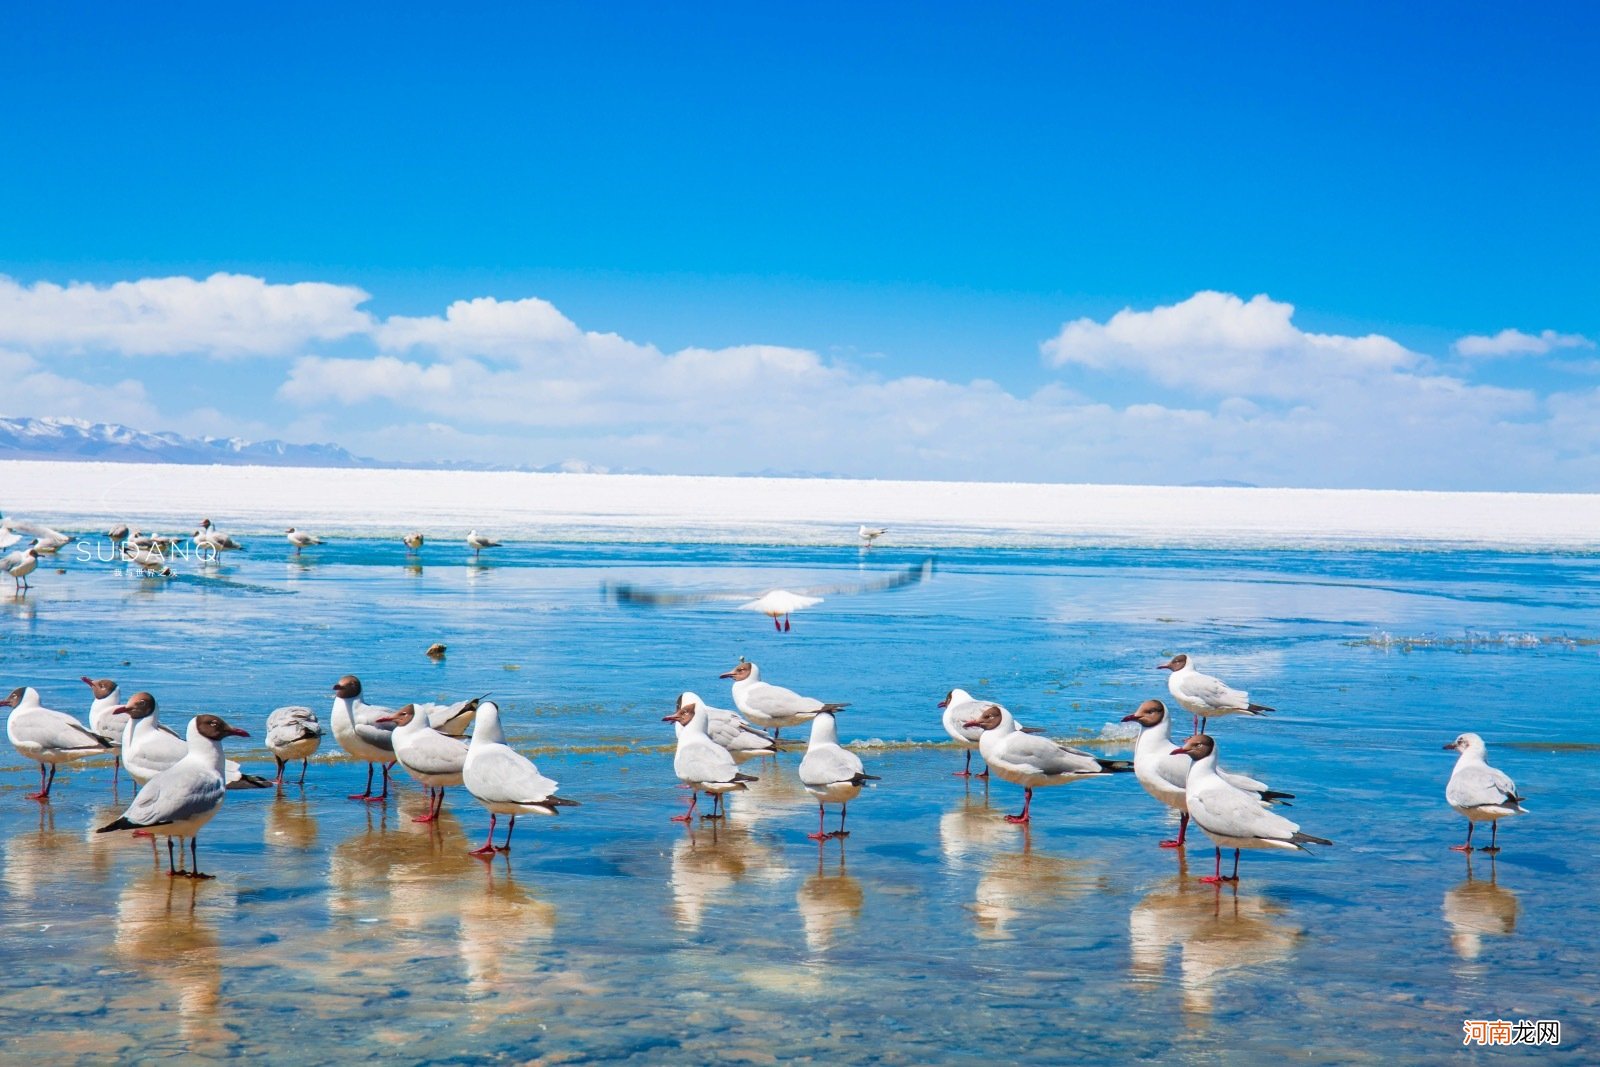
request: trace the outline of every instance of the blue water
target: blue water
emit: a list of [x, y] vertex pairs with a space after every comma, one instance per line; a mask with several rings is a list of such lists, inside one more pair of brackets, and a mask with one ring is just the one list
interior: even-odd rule
[[[347, 802], [365, 775], [325, 746], [302, 791], [234, 793], [199, 844], [212, 883], [171, 882], [145, 843], [88, 833], [117, 814], [106, 765], [64, 771], [47, 808], [25, 799], [36, 773], [7, 748], [1, 755], [0, 1017], [11, 1018], [6, 1055], [64, 1061], [178, 1056], [340, 1062], [360, 1053], [389, 1061], [766, 1062], [775, 1057], [896, 1063], [983, 1059], [1227, 1063], [1481, 1060], [1533, 1050], [1461, 1050], [1463, 1018], [1561, 1019], [1564, 1044], [1541, 1056], [1595, 1061], [1600, 732], [1590, 699], [1600, 681], [1600, 556], [1459, 552], [1116, 549], [942, 550], [929, 582], [889, 592], [830, 597], [784, 633], [723, 601], [653, 609], [618, 607], [601, 593], [607, 582], [697, 593], [841, 584], [921, 560], [915, 552], [766, 546], [516, 544], [471, 567], [459, 549], [429, 546], [417, 567], [397, 544], [341, 539], [293, 560], [265, 545], [164, 581], [65, 554], [22, 598], [0, 597], [0, 692], [29, 683], [54, 707], [86, 714], [85, 673], [156, 693], [169, 723], [210, 710], [254, 732], [234, 754], [271, 773], [258, 739], [272, 707], [303, 702], [326, 714], [334, 678], [353, 671], [377, 704], [493, 693], [511, 737], [582, 806], [556, 820], [522, 820], [512, 854], [487, 863], [465, 855], [487, 828], [481, 810], [453, 790], [439, 829], [411, 824], [424, 796], [405, 779], [386, 809]], [[1196, 834], [1186, 859], [1155, 845], [1174, 828], [1130, 776], [1039, 791], [1028, 832], [1000, 820], [1022, 800], [1014, 786], [963, 783], [934, 705], [954, 685], [994, 698], [1058, 737], [1095, 739], [1166, 682], [1154, 665], [1181, 650], [1279, 711], [1264, 721], [1224, 721], [1214, 729], [1225, 762], [1299, 795], [1289, 815], [1337, 845], [1312, 856], [1246, 854], [1238, 887], [1199, 886], [1212, 852]], [[851, 806], [848, 841], [809, 842], [816, 812], [794, 778], [797, 753], [746, 768], [763, 778], [722, 827], [680, 827], [665, 715], [680, 689], [729, 705], [721, 674], [745, 655], [771, 680], [850, 705], [839, 726], [883, 781]], [[1516, 778], [1532, 814], [1505, 824], [1498, 858], [1449, 852], [1465, 830], [1441, 796], [1454, 757], [1440, 748], [1465, 729], [1485, 735], [1493, 762]]]

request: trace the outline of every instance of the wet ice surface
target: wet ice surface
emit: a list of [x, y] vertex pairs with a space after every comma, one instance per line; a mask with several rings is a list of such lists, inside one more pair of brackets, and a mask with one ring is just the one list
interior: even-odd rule
[[[920, 558], [891, 550], [604, 544], [507, 546], [473, 569], [454, 546], [428, 549], [417, 569], [389, 542], [335, 541], [295, 564], [265, 542], [213, 572], [157, 582], [65, 556], [24, 599], [0, 599], [0, 691], [32, 683], [54, 708], [87, 713], [86, 673], [155, 692], [170, 723], [212, 710], [254, 733], [231, 751], [253, 771], [272, 770], [258, 742], [272, 707], [308, 703], [326, 719], [332, 680], [352, 670], [377, 704], [493, 693], [511, 738], [583, 805], [555, 819], [521, 819], [510, 857], [470, 858], [488, 820], [456, 789], [437, 829], [412, 824], [425, 795], [405, 778], [387, 809], [347, 802], [365, 775], [327, 743], [303, 790], [234, 792], [200, 841], [209, 883], [168, 880], [149, 843], [90, 831], [118, 813], [103, 764], [63, 771], [48, 808], [25, 799], [36, 777], [8, 746], [0, 754], [0, 1004], [10, 1056], [63, 1059], [268, 1057], [306, 1062], [529, 1060], [731, 1061], [1130, 1060], [1213, 1063], [1431, 1061], [1459, 1055], [1463, 1018], [1561, 1018], [1564, 1058], [1592, 1061], [1600, 871], [1595, 646], [1539, 639], [1597, 637], [1600, 558], [1546, 554], [1110, 550], [942, 551], [933, 581], [891, 593], [831, 598], [778, 636], [765, 619], [716, 604], [630, 611], [605, 602], [603, 581], [696, 591], [829, 584]], [[994, 697], [1058, 737], [1095, 736], [1165, 684], [1154, 664], [1180, 650], [1281, 711], [1266, 721], [1224, 720], [1215, 730], [1224, 762], [1298, 794], [1291, 816], [1338, 846], [1309, 857], [1246, 854], [1238, 889], [1199, 886], [1212, 854], [1196, 834], [1187, 861], [1155, 844], [1174, 829], [1130, 776], [1039, 791], [1029, 833], [1003, 823], [1021, 790], [952, 778], [962, 756], [942, 741], [935, 704], [954, 684]], [[744, 654], [771, 680], [852, 705], [839, 724], [883, 781], [851, 806], [847, 841], [809, 842], [816, 811], [794, 777], [799, 753], [746, 767], [762, 781], [731, 801], [728, 825], [680, 827], [665, 715], [682, 688], [727, 706], [725, 671]], [[1447, 851], [1465, 832], [1441, 796], [1454, 756], [1439, 747], [1468, 728], [1486, 735], [1492, 761], [1515, 777], [1533, 814], [1507, 822], [1499, 861]], [[442, 663], [422, 654], [436, 640], [450, 646]]]

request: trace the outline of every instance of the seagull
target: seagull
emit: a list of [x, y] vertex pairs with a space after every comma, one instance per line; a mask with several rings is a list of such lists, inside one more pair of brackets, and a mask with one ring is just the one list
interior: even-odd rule
[[[361, 697], [362, 689], [360, 680], [354, 675], [344, 675], [335, 683], [332, 722], [334, 737], [342, 749], [353, 758], [368, 763], [368, 780], [363, 794], [350, 795], [348, 799], [382, 803], [387, 799], [391, 769], [395, 761], [392, 735], [394, 723], [379, 723], [383, 716], [392, 714], [393, 709], [365, 704]], [[370, 792], [374, 765], [382, 765], [382, 794], [375, 796]]]
[[[1162, 848], [1182, 848], [1190, 818], [1186, 802], [1186, 784], [1193, 761], [1173, 752], [1174, 743], [1170, 736], [1170, 717], [1164, 704], [1158, 700], [1147, 700], [1120, 721], [1140, 723], [1141, 731], [1135, 746], [1134, 773], [1146, 792], [1162, 803], [1180, 813], [1180, 827], [1177, 839], [1160, 841]], [[1245, 792], [1254, 794], [1264, 803], [1294, 799], [1294, 794], [1270, 790], [1265, 784], [1246, 776], [1227, 772], [1218, 766], [1217, 771], [1227, 783]]]
[[302, 549], [309, 546], [320, 545], [324, 543], [321, 539], [307, 532], [291, 527], [286, 530], [286, 538], [290, 544], [294, 546], [296, 556], [300, 555]]
[[[578, 806], [578, 802], [556, 796], [558, 783], [542, 775], [532, 762], [506, 745], [500, 724], [498, 705], [486, 699], [478, 707], [478, 720], [469, 745], [462, 776], [463, 782], [469, 793], [491, 813], [488, 841], [470, 854], [487, 856], [499, 851], [508, 851], [516, 817], [520, 814], [557, 815], [560, 807]], [[506, 844], [498, 849], [492, 844], [497, 815], [510, 815]]]
[[116, 748], [113, 779], [115, 788], [120, 774], [121, 762], [120, 752], [121, 738], [129, 721], [123, 706], [120, 690], [116, 682], [110, 679], [94, 679], [83, 675], [80, 680], [89, 686], [94, 697], [88, 715], [89, 727], [92, 732], [111, 741]]
[[[169, 875], [201, 879], [213, 877], [197, 870], [197, 834], [214, 817], [226, 796], [225, 763], [221, 742], [227, 736], [249, 737], [248, 732], [231, 726], [215, 715], [205, 714], [192, 719], [187, 730], [187, 753], [183, 758], [144, 784], [128, 809], [117, 820], [96, 830], [101, 833], [123, 830], [159, 831], [167, 838], [169, 853]], [[177, 870], [173, 858], [173, 839], [190, 841], [190, 862], [186, 871]]]
[[27, 549], [13, 552], [0, 559], [0, 571], [13, 577], [15, 590], [19, 592], [30, 587], [26, 577], [37, 568], [40, 551], [36, 542]]
[[[963, 772], [953, 772], [955, 776], [971, 777], [970, 764], [972, 751], [979, 749], [983, 728], [975, 726], [969, 727], [967, 723], [981, 715], [987, 703], [979, 703], [964, 689], [954, 687], [937, 706], [943, 710], [942, 725], [949, 736], [967, 752]], [[990, 771], [986, 768], [975, 777], [987, 779]]]
[[[1278, 849], [1292, 851], [1307, 851], [1305, 844], [1333, 845], [1332, 841], [1300, 832], [1299, 825], [1263, 805], [1257, 794], [1237, 788], [1218, 773], [1214, 737], [1197, 733], [1172, 751], [1172, 755], [1187, 755], [1193, 761], [1186, 782], [1186, 805], [1191, 818], [1216, 845], [1214, 874], [1200, 879], [1208, 884], [1237, 880], [1240, 849]], [[1235, 852], [1233, 873], [1226, 877], [1220, 875], [1221, 849], [1230, 846]]]
[[467, 545], [473, 549], [476, 560], [483, 549], [501, 546], [501, 542], [493, 540], [486, 536], [478, 534], [475, 529], [470, 532], [466, 539]]
[[487, 694], [481, 697], [447, 704], [424, 702], [414, 702], [412, 706], [420, 716], [425, 716], [428, 726], [437, 731], [455, 737], [463, 737], [472, 723], [482, 700], [487, 699]]
[[857, 532], [858, 537], [863, 543], [865, 548], [870, 548], [876, 540], [883, 536], [887, 531], [888, 527], [869, 527], [865, 525], [860, 525]]
[[462, 774], [467, 754], [467, 743], [431, 728], [425, 715], [419, 714], [414, 704], [408, 704], [390, 714], [380, 716], [374, 721], [378, 724], [394, 723], [391, 736], [395, 758], [409, 774], [428, 789], [430, 805], [427, 814], [413, 817], [413, 822], [428, 823], [437, 821], [444, 801], [444, 790], [451, 785], [462, 785]]
[[77, 540], [75, 536], [62, 533], [50, 527], [40, 524], [14, 521], [10, 524], [12, 529], [32, 535], [39, 555], [54, 555], [63, 547]]
[[30, 687], [19, 687], [9, 694], [0, 704], [12, 709], [7, 722], [7, 736], [14, 748], [24, 757], [39, 763], [41, 780], [39, 791], [26, 797], [47, 803], [58, 766], [91, 755], [102, 754], [113, 750], [112, 742], [92, 731], [70, 715], [43, 707], [37, 691]]
[[[810, 741], [797, 772], [804, 788], [817, 799], [819, 818], [818, 830], [807, 837], [819, 841], [849, 836], [845, 824], [848, 802], [858, 796], [865, 782], [880, 780], [878, 776], [865, 774], [860, 757], [839, 745], [834, 711], [820, 711], [812, 719]], [[841, 805], [840, 825], [838, 831], [828, 832], [824, 829], [825, 806], [828, 802]]]
[[691, 789], [691, 801], [684, 814], [673, 817], [672, 821], [690, 823], [697, 805], [699, 792], [706, 791], [713, 796], [712, 812], [703, 818], [720, 819], [720, 799], [723, 793], [746, 789], [748, 783], [760, 779], [739, 772], [733, 755], [710, 739], [709, 732], [710, 717], [693, 704], [684, 704], [661, 721], [676, 722], [684, 727], [678, 734], [674, 766], [675, 774]]
[[423, 547], [425, 540], [424, 534], [420, 532], [412, 532], [403, 536], [402, 540], [408, 550], [408, 553], [414, 553], [418, 551]]
[[122, 543], [127, 540], [132, 532], [130, 526], [125, 523], [120, 523], [108, 530], [108, 537], [114, 546], [118, 546]]
[[1275, 709], [1267, 706], [1251, 703], [1246, 692], [1231, 688], [1219, 679], [1200, 673], [1191, 658], [1185, 654], [1179, 654], [1157, 668], [1172, 671], [1168, 681], [1169, 693], [1178, 704], [1194, 716], [1194, 729], [1196, 733], [1205, 733], [1206, 719], [1235, 714], [1244, 714], [1258, 716]]
[[1491, 824], [1491, 845], [1480, 850], [1491, 855], [1498, 852], [1497, 839], [1498, 819], [1527, 812], [1521, 805], [1523, 798], [1517, 794], [1515, 784], [1509, 776], [1486, 764], [1486, 743], [1476, 733], [1463, 733], [1453, 742], [1442, 747], [1446, 750], [1456, 750], [1459, 756], [1446, 788], [1446, 798], [1451, 807], [1468, 820], [1468, 833], [1464, 845], [1452, 846], [1452, 851], [1473, 852], [1471, 841], [1476, 822], [1488, 820]]
[[[678, 695], [676, 708], [680, 710], [687, 705], [697, 705], [708, 717], [708, 734], [713, 742], [726, 749], [739, 765], [759, 757], [774, 754], [778, 751], [777, 743], [770, 735], [752, 726], [735, 712], [709, 706], [695, 692], [687, 691]], [[675, 732], [682, 733], [682, 724], [675, 724]]]
[[848, 595], [890, 590], [922, 582], [932, 575], [934, 560], [930, 557], [921, 563], [902, 568], [865, 581], [802, 588], [797, 590], [774, 589], [759, 593], [747, 590], [703, 593], [654, 590], [628, 584], [606, 585], [603, 590], [610, 599], [621, 605], [655, 607], [710, 602], [738, 602], [737, 609], [762, 613], [773, 619], [775, 629], [785, 632], [790, 630], [789, 614], [823, 602], [827, 596]]
[[125, 561], [140, 567], [146, 576], [152, 575], [164, 577], [171, 577], [173, 572], [168, 564], [167, 558], [160, 549], [154, 547], [142, 548], [136, 547], [133, 541], [123, 543], [122, 557]]
[[1102, 759], [1091, 754], [1022, 731], [1009, 711], [998, 705], [991, 704], [979, 715], [963, 725], [984, 730], [980, 743], [980, 751], [988, 767], [1002, 779], [1023, 786], [1025, 790], [1023, 810], [1017, 815], [1006, 815], [1006, 820], [1014, 824], [1027, 824], [1030, 820], [1031, 795], [1035, 787], [1054, 785], [1134, 770], [1128, 761]]
[[303, 763], [299, 783], [303, 787], [309, 758], [319, 749], [323, 734], [322, 726], [311, 709], [303, 706], [286, 706], [273, 710], [266, 722], [266, 744], [276, 760], [278, 772], [273, 784], [282, 786], [285, 767], [288, 762], [298, 759]]
[[224, 552], [242, 550], [244, 546], [231, 537], [216, 530], [209, 518], [204, 518], [198, 530], [191, 536], [197, 548], [210, 551], [214, 559]]
[[[187, 751], [185, 741], [158, 720], [156, 700], [149, 692], [137, 692], [117, 710], [125, 714], [128, 720], [121, 739], [121, 755], [123, 766], [141, 787], [183, 758]], [[273, 782], [255, 775], [244, 773], [237, 762], [228, 759], [225, 764], [225, 784], [228, 789], [269, 788]]]
[[719, 675], [723, 679], [732, 679], [732, 697], [739, 712], [758, 727], [773, 730], [774, 741], [783, 727], [800, 725], [823, 711], [839, 711], [849, 706], [845, 703], [826, 703], [761, 681], [757, 664], [741, 659], [734, 669]]
[[13, 531], [10, 521], [0, 515], [0, 550], [7, 549], [22, 540], [22, 534]]

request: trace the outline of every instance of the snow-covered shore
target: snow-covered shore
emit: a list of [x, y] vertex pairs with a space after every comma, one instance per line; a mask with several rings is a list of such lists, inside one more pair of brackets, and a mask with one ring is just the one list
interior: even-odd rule
[[280, 532], [289, 524], [327, 534], [377, 535], [415, 529], [443, 538], [475, 528], [505, 538], [655, 540], [809, 544], [854, 543], [857, 523], [889, 526], [898, 545], [1114, 543], [1186, 545], [1412, 544], [1600, 548], [1600, 494], [1451, 493], [1407, 491], [1209, 488], [1052, 484], [927, 482], [214, 466], [0, 460], [0, 512], [79, 531], [103, 530], [120, 520], [163, 531], [191, 530], [202, 516], [238, 532]]

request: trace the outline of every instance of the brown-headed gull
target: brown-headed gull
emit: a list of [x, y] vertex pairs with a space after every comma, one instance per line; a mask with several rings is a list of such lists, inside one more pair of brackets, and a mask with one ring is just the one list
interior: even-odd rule
[[13, 578], [15, 591], [19, 592], [30, 587], [27, 577], [37, 569], [39, 558], [39, 550], [36, 543], [25, 549], [16, 551], [0, 558], [0, 573], [5, 573]]
[[869, 527], [863, 524], [858, 527], [857, 536], [863, 543], [865, 547], [869, 548], [888, 531], [888, 527]]
[[440, 732], [430, 727], [426, 716], [417, 712], [415, 705], [407, 704], [391, 714], [381, 716], [375, 721], [379, 724], [394, 723], [391, 739], [395, 758], [409, 774], [428, 789], [430, 805], [427, 813], [413, 818], [413, 822], [426, 823], [436, 821], [442, 808], [445, 788], [462, 784], [462, 776], [467, 754], [467, 744], [458, 738]]
[[[1214, 875], [1200, 879], [1207, 883], [1237, 881], [1240, 849], [1267, 849], [1303, 852], [1306, 844], [1333, 845], [1332, 841], [1300, 832], [1299, 825], [1265, 806], [1257, 794], [1236, 787], [1218, 773], [1215, 739], [1208, 735], [1195, 734], [1172, 751], [1172, 755], [1185, 755], [1194, 761], [1186, 782], [1186, 805], [1191, 818], [1213, 841], [1216, 847]], [[1220, 874], [1221, 849], [1228, 846], [1235, 850], [1233, 873], [1225, 877]]]
[[[818, 841], [849, 836], [845, 824], [848, 802], [858, 796], [866, 782], [880, 780], [878, 776], [866, 774], [859, 756], [839, 745], [834, 711], [822, 710], [813, 717], [808, 747], [798, 769], [798, 775], [805, 790], [818, 800], [818, 830], [807, 837]], [[824, 830], [825, 804], [839, 804], [841, 808], [839, 830], [830, 832]]]
[[735, 668], [722, 674], [719, 678], [732, 680], [732, 695], [736, 708], [745, 718], [758, 727], [772, 731], [775, 741], [783, 727], [800, 725], [823, 711], [837, 711], [848, 707], [848, 703], [827, 703], [762, 681], [757, 664], [741, 658]]
[[[1120, 721], [1139, 723], [1141, 731], [1136, 743], [1133, 764], [1136, 777], [1148, 794], [1180, 814], [1180, 827], [1176, 839], [1162, 840], [1159, 845], [1164, 848], [1182, 848], [1190, 819], [1186, 801], [1186, 784], [1193, 760], [1173, 752], [1175, 742], [1170, 738], [1170, 717], [1164, 704], [1154, 699], [1145, 701], [1133, 712]], [[1253, 793], [1263, 802], [1294, 800], [1294, 794], [1272, 790], [1265, 784], [1249, 777], [1222, 770], [1219, 765], [1218, 773], [1231, 785], [1246, 792]]]
[[478, 715], [463, 769], [463, 783], [470, 794], [490, 812], [491, 819], [488, 838], [483, 846], [473, 851], [473, 855], [492, 855], [497, 850], [493, 843], [496, 818], [507, 814], [510, 818], [505, 844], [497, 851], [508, 851], [516, 817], [522, 814], [556, 816], [560, 807], [578, 806], [578, 802], [557, 796], [558, 783], [540, 773], [534, 763], [508, 746], [499, 721], [499, 710], [496, 702], [485, 700], [479, 704]]
[[1009, 711], [992, 703], [966, 724], [983, 730], [979, 750], [990, 770], [1004, 780], [1024, 787], [1024, 807], [1018, 815], [1006, 815], [1006, 821], [1022, 825], [1030, 821], [1031, 796], [1034, 788], [1057, 785], [1089, 778], [1096, 778], [1134, 770], [1128, 761], [1103, 759], [1046, 738], [1023, 732]]
[[672, 821], [691, 822], [701, 790], [713, 796], [713, 811], [704, 818], [719, 818], [720, 797], [728, 792], [746, 789], [746, 784], [760, 779], [739, 772], [735, 760], [726, 749], [712, 741], [709, 735], [709, 717], [697, 705], [687, 704], [676, 709], [672, 715], [663, 717], [663, 722], [676, 722], [684, 728], [678, 732], [674, 764], [674, 772], [691, 791], [691, 801], [683, 815], [674, 816]]
[[1462, 733], [1456, 740], [1442, 747], [1446, 750], [1458, 751], [1459, 756], [1446, 788], [1446, 799], [1450, 806], [1469, 821], [1465, 844], [1451, 847], [1455, 851], [1472, 852], [1472, 833], [1478, 821], [1489, 821], [1491, 825], [1491, 845], [1480, 850], [1491, 855], [1498, 852], [1497, 839], [1498, 819], [1526, 813], [1512, 778], [1486, 763], [1486, 744], [1478, 734]]
[[709, 602], [737, 602], [738, 609], [758, 612], [772, 617], [776, 630], [790, 631], [789, 614], [823, 602], [827, 596], [857, 594], [895, 589], [925, 581], [932, 573], [934, 560], [930, 557], [919, 564], [909, 566], [866, 580], [792, 589], [770, 589], [765, 591], [677, 592], [649, 589], [627, 583], [604, 586], [604, 592], [616, 603], [629, 606], [669, 606]]
[[315, 536], [306, 531], [299, 530], [294, 527], [290, 527], [285, 531], [286, 539], [294, 548], [296, 557], [300, 555], [303, 548], [323, 544], [322, 539]]
[[203, 518], [199, 528], [190, 536], [196, 547], [209, 552], [213, 559], [228, 551], [240, 551], [245, 547], [229, 535], [223, 533], [216, 529], [209, 518]]
[[423, 546], [425, 542], [425, 535], [421, 532], [414, 531], [403, 535], [402, 540], [409, 553], [414, 553], [420, 550]]
[[111, 528], [107, 535], [113, 546], [118, 546], [129, 538], [133, 531], [128, 523], [119, 523]]
[[[979, 700], [962, 688], [954, 688], [936, 706], [942, 710], [941, 722], [948, 736], [967, 752], [963, 772], [953, 772], [953, 776], [964, 777], [974, 777], [970, 769], [971, 754], [980, 748], [980, 741], [984, 731], [978, 727], [970, 727], [966, 724], [981, 715], [995, 701]], [[1019, 721], [1016, 728], [1024, 733], [1035, 734], [1041, 733], [1039, 729], [1022, 726]], [[989, 773], [987, 767], [975, 777], [987, 780]]]
[[304, 706], [284, 706], [274, 710], [267, 719], [265, 743], [278, 765], [274, 784], [282, 786], [286, 764], [294, 760], [301, 760], [302, 766], [299, 784], [303, 786], [309, 758], [319, 749], [324, 730], [312, 709]]
[[1250, 702], [1247, 692], [1231, 688], [1219, 679], [1199, 672], [1192, 658], [1186, 654], [1179, 654], [1157, 667], [1172, 672], [1168, 679], [1169, 693], [1178, 704], [1193, 715], [1195, 732], [1204, 733], [1208, 719], [1237, 714], [1259, 716], [1275, 708]]
[[162, 550], [154, 547], [136, 548], [132, 542], [125, 542], [123, 546], [121, 556], [124, 561], [139, 567], [147, 575], [154, 575], [162, 577], [170, 577], [173, 573]]
[[115, 790], [120, 773], [121, 764], [120, 751], [121, 739], [129, 720], [123, 706], [123, 701], [117, 683], [111, 679], [95, 679], [82, 675], [81, 680], [90, 687], [93, 697], [88, 716], [90, 731], [109, 740], [115, 747], [113, 781]]
[[11, 526], [14, 530], [32, 535], [35, 547], [39, 555], [54, 555], [63, 547], [77, 540], [75, 536], [63, 533], [43, 524], [26, 522], [18, 522], [12, 519]]
[[[697, 705], [708, 717], [708, 733], [712, 741], [729, 751], [736, 763], [742, 764], [751, 760], [776, 753], [778, 749], [776, 741], [769, 735], [749, 724], [735, 712], [710, 706], [697, 693], [686, 691], [678, 696], [676, 707], [679, 711], [687, 705]], [[675, 732], [682, 732], [682, 724], [674, 723]]]
[[501, 542], [492, 539], [485, 535], [480, 535], [475, 529], [470, 532], [466, 539], [466, 544], [473, 549], [475, 560], [480, 555], [482, 550], [501, 546]]
[[[159, 721], [157, 703], [149, 692], [139, 692], [132, 695], [126, 704], [117, 709], [128, 717], [121, 743], [122, 764], [141, 787], [183, 758], [188, 750], [185, 741]], [[225, 784], [229, 789], [268, 788], [273, 782], [255, 775], [244, 773], [238, 763], [228, 759], [225, 764]]]
[[37, 793], [27, 795], [29, 799], [48, 802], [59, 764], [113, 751], [113, 742], [95, 733], [71, 715], [43, 707], [36, 689], [20, 686], [0, 702], [0, 707], [12, 708], [7, 721], [7, 736], [13, 746], [24, 758], [37, 762], [40, 768], [41, 784]]
[[[331, 719], [335, 739], [342, 749], [355, 760], [365, 762], [369, 769], [364, 793], [351, 795], [347, 799], [378, 803], [387, 801], [391, 768], [395, 762], [392, 734], [394, 727], [393, 722], [380, 722], [384, 717], [392, 714], [394, 709], [366, 704], [362, 697], [362, 684], [355, 675], [344, 675], [333, 686], [334, 698]], [[374, 765], [382, 767], [382, 792], [378, 796], [371, 793]]]
[[[187, 752], [183, 758], [142, 785], [133, 802], [120, 818], [98, 829], [99, 833], [127, 830], [159, 833], [167, 838], [169, 853], [169, 875], [196, 878], [210, 878], [197, 869], [197, 834], [215, 815], [226, 796], [225, 763], [221, 741], [228, 736], [249, 737], [248, 731], [233, 727], [217, 716], [206, 713], [191, 720], [187, 730]], [[190, 861], [187, 870], [179, 871], [173, 860], [173, 839], [189, 841]]]

